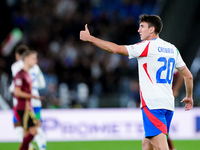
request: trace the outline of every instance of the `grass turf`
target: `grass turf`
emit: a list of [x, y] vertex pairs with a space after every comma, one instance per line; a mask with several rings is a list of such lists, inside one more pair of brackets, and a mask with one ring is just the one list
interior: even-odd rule
[[[142, 150], [141, 145], [141, 141], [87, 141], [85, 142], [81, 141], [78, 141], [74, 142], [48, 142], [47, 145], [47, 150]], [[173, 143], [176, 149], [179, 150], [200, 150], [200, 140], [174, 140]], [[18, 150], [20, 143], [0, 143], [0, 150]]]

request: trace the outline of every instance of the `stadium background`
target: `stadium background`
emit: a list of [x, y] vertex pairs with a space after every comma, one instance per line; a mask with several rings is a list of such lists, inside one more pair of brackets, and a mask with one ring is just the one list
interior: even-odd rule
[[[96, 108], [128, 108], [137, 109], [139, 100], [137, 74], [137, 62], [135, 59], [129, 60], [125, 57], [104, 52], [92, 45], [79, 40], [79, 32], [84, 29], [84, 25], [87, 23], [92, 35], [120, 44], [132, 44], [140, 41], [137, 31], [138, 29], [138, 18], [140, 14], [156, 14], [161, 16], [164, 24], [163, 30], [160, 35], [160, 37], [176, 45], [188, 67], [192, 71], [194, 78], [194, 97], [195, 107], [199, 107], [200, 91], [199, 64], [200, 50], [199, 52], [200, 30], [200, 0], [194, 0], [186, 1], [178, 0], [0, 0], [0, 41], [1, 45], [0, 66], [0, 102], [1, 114], [5, 111], [10, 110], [12, 106], [12, 95], [8, 92], [8, 88], [12, 79], [10, 67], [15, 60], [14, 55], [14, 49], [19, 43], [27, 44], [30, 48], [35, 50], [39, 53], [38, 58], [38, 63], [45, 76], [47, 87], [39, 92], [45, 97], [43, 104], [43, 109]], [[180, 101], [184, 94], [184, 88], [182, 87], [175, 103], [177, 107], [182, 107]], [[200, 130], [197, 126], [197, 132]]]

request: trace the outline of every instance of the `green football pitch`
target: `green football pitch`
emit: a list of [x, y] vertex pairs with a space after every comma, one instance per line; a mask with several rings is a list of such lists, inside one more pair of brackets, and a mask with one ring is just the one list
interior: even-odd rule
[[[48, 142], [47, 145], [47, 150], [142, 150], [141, 145], [141, 141], [97, 141], [79, 142], [75, 141], [77, 142]], [[200, 150], [200, 140], [184, 140], [178, 141], [180, 140], [174, 140], [173, 142], [175, 146], [176, 150]], [[18, 150], [20, 143], [0, 143], [0, 150]]]

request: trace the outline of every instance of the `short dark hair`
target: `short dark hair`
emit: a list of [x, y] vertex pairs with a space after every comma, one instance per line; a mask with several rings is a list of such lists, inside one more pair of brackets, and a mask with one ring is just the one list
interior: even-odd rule
[[139, 16], [140, 20], [139, 23], [144, 22], [148, 23], [148, 27], [154, 27], [155, 29], [155, 33], [158, 34], [161, 32], [163, 25], [161, 18], [157, 15], [150, 15], [144, 14]]
[[17, 46], [17, 47], [15, 51], [15, 53], [19, 54], [21, 57], [22, 55], [25, 51], [29, 50], [28, 46], [24, 45], [21, 45]]
[[26, 50], [22, 55], [22, 59], [25, 60], [23, 59], [31, 54], [33, 54], [37, 55], [37, 52], [33, 50]]

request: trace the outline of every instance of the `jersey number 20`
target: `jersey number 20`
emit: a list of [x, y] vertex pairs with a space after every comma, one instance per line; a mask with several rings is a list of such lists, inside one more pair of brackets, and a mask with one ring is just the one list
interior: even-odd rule
[[[160, 62], [164, 62], [164, 65], [159, 68], [156, 74], [156, 79], [157, 83], [166, 83], [171, 84], [171, 83], [173, 76], [173, 72], [175, 63], [175, 59], [173, 58], [169, 58], [167, 61], [167, 58], [163, 57], [161, 57], [157, 60]], [[161, 78], [161, 74], [163, 71], [167, 71], [167, 73], [166, 78]]]

